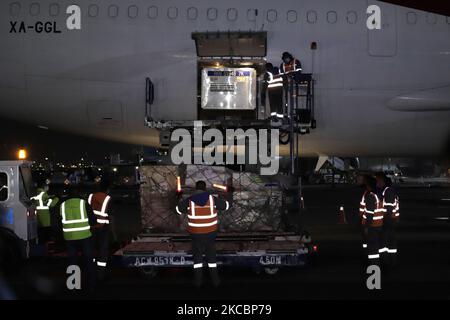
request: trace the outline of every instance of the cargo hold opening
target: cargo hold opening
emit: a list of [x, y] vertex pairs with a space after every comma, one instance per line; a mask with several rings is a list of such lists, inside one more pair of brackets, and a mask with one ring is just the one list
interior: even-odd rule
[[192, 38], [195, 42], [198, 59], [197, 68], [197, 95], [198, 99], [197, 120], [257, 120], [259, 116], [260, 104], [260, 77], [265, 71], [265, 57], [267, 53], [267, 32], [233, 32], [197, 32], [192, 34]]

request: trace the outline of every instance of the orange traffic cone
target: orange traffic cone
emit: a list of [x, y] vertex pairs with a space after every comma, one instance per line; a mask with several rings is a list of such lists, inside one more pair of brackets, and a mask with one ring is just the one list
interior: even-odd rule
[[338, 218], [338, 224], [347, 224], [344, 208], [345, 207], [341, 206], [339, 211]]

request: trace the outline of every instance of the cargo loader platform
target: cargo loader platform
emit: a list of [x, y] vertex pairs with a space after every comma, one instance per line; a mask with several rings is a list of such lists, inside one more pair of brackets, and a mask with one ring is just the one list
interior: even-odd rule
[[[309, 236], [305, 235], [300, 236], [293, 233], [252, 233], [248, 234], [234, 233], [218, 234], [216, 242], [218, 264], [224, 266], [235, 266], [257, 268], [272, 268], [302, 266], [306, 265], [314, 256], [317, 249], [311, 243]], [[148, 267], [192, 267], [193, 263], [192, 258], [190, 237], [186, 234], [141, 234], [138, 239], [116, 252], [115, 256], [121, 260], [122, 265], [129, 267], [143, 268]]]

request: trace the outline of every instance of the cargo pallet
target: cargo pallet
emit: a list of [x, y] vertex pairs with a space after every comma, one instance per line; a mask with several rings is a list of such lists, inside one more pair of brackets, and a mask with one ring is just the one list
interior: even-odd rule
[[[266, 233], [258, 232], [249, 234], [235, 233], [218, 234], [216, 242], [217, 254], [217, 262], [219, 266], [249, 267], [258, 270], [262, 269], [271, 274], [276, 273], [280, 267], [306, 266], [315, 255], [315, 247], [311, 243], [309, 236], [292, 233]], [[127, 245], [115, 253], [116, 258], [120, 258], [121, 264], [126, 267], [148, 269], [170, 267], [192, 267], [193, 263], [191, 249], [190, 237], [186, 234], [141, 234], [137, 240]]]

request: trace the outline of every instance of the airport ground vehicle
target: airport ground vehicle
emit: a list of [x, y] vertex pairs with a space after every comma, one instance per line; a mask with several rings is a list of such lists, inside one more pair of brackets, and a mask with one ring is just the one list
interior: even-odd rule
[[277, 272], [280, 267], [306, 265], [315, 253], [316, 247], [312, 245], [309, 234], [301, 228], [301, 214], [299, 208], [291, 203], [300, 203], [299, 196], [282, 189], [282, 184], [274, 177], [260, 176], [254, 173], [234, 171], [224, 166], [191, 165], [181, 166], [166, 165], [164, 166], [144, 166], [140, 168], [141, 186], [140, 190], [141, 204], [141, 215], [143, 231], [135, 241], [116, 252], [116, 257], [120, 257], [124, 266], [140, 268], [152, 276], [158, 267], [181, 267], [192, 266], [191, 241], [186, 231], [186, 217], [176, 214], [175, 207], [181, 197], [189, 196], [194, 189], [196, 180], [205, 180], [209, 191], [226, 199], [231, 205], [231, 209], [219, 215], [219, 231], [217, 241], [218, 260], [220, 265], [231, 266], [246, 266], [272, 274]]
[[[268, 274], [276, 273], [279, 267], [305, 265], [315, 252], [309, 235], [300, 228], [300, 213], [296, 206], [292, 207], [288, 203], [298, 203], [300, 199], [288, 190], [283, 191], [280, 182], [273, 177], [262, 177], [254, 173], [234, 171], [223, 166], [166, 166], [141, 166], [139, 170], [141, 183], [140, 191], [142, 224], [144, 228], [137, 240], [117, 251], [116, 255], [124, 266], [141, 268], [145, 272], [154, 273], [155, 267], [188, 266], [192, 264], [190, 239], [184, 230], [186, 221], [175, 213], [175, 207], [180, 197], [189, 195], [197, 179], [203, 179], [207, 181], [209, 189], [231, 202], [234, 209], [221, 216], [218, 241], [219, 263], [232, 266], [249, 266], [257, 270], [265, 270]], [[29, 199], [34, 192], [31, 174], [31, 163], [24, 161], [1, 161], [0, 166], [0, 181], [2, 186], [0, 192], [0, 252], [0, 262], [5, 268], [12, 268], [23, 259], [35, 254], [39, 250], [33, 250], [37, 234], [36, 210]], [[41, 254], [48, 254], [41, 250]]]
[[3, 269], [13, 268], [24, 258], [28, 257], [30, 250], [30, 245], [37, 237], [37, 223], [36, 210], [29, 199], [34, 193], [34, 186], [32, 181], [31, 168], [31, 163], [26, 161], [0, 161], [0, 268]]

